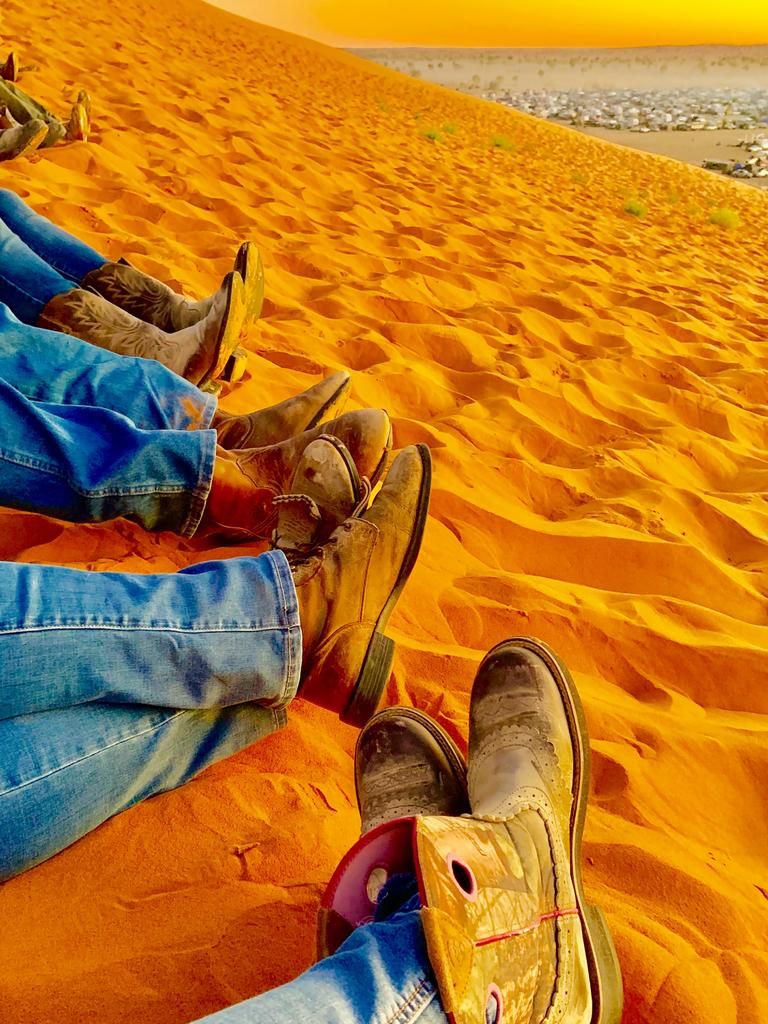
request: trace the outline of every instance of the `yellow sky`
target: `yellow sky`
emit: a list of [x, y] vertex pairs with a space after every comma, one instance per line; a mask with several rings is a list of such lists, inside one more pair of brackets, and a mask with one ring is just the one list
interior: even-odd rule
[[768, 0], [643, 0], [635, 5], [613, 0], [475, 0], [453, 3], [448, 0], [211, 0], [220, 6], [259, 21], [340, 46], [393, 45], [509, 47], [522, 46], [606, 46], [768, 43]]

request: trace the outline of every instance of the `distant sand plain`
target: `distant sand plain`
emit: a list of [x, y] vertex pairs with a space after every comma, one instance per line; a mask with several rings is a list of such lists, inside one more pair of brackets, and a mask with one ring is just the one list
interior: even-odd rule
[[[398, 71], [479, 97], [491, 92], [503, 93], [530, 90], [598, 90], [635, 89], [639, 91], [695, 89], [743, 90], [768, 88], [768, 46], [694, 46], [690, 47], [652, 47], [617, 49], [456, 49], [411, 48], [354, 50], [356, 54]], [[644, 134], [600, 128], [577, 129], [605, 140], [700, 166], [704, 159], [736, 159], [746, 154], [736, 143], [754, 133], [739, 131], [658, 132]], [[768, 188], [768, 179], [754, 179], [748, 184]]]

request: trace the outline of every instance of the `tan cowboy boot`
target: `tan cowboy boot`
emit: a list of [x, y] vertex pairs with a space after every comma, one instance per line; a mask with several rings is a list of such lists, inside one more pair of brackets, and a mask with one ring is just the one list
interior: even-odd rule
[[47, 125], [42, 121], [35, 118], [22, 125], [0, 129], [0, 161], [6, 161], [36, 150], [45, 139], [48, 131]]
[[373, 477], [380, 471], [391, 443], [391, 427], [388, 416], [381, 410], [365, 410], [346, 414], [322, 426], [277, 444], [262, 448], [231, 451], [218, 447], [211, 487], [200, 529], [201, 534], [223, 536], [233, 539], [269, 538], [277, 524], [278, 508], [275, 498], [292, 493], [294, 475], [305, 451], [312, 442], [330, 435], [339, 441], [352, 460], [356, 492], [360, 477]]
[[199, 301], [189, 300], [158, 280], [124, 262], [108, 262], [88, 273], [81, 281], [81, 287], [96, 292], [121, 309], [169, 334], [194, 326], [207, 317], [223, 291], [227, 290], [229, 275], [225, 278], [217, 292]]
[[459, 818], [425, 816], [391, 821], [368, 833], [342, 862], [323, 901], [323, 918], [333, 925], [321, 939], [320, 948], [333, 952], [335, 936], [352, 927], [371, 917], [361, 890], [373, 870], [416, 874], [422, 905], [422, 918], [431, 965], [437, 978], [443, 1009], [452, 1024], [475, 1024], [479, 1021], [578, 1024], [619, 1024], [623, 1002], [620, 969], [603, 913], [585, 902], [581, 879], [581, 840], [589, 783], [588, 737], [579, 698], [568, 672], [543, 643], [522, 637], [502, 643], [488, 654], [477, 674], [471, 699], [468, 787], [472, 815]]
[[245, 304], [242, 282], [238, 274], [230, 273], [218, 293], [208, 315], [194, 326], [172, 333], [167, 333], [136, 318], [99, 295], [78, 288], [54, 297], [44, 308], [37, 322], [39, 327], [74, 335], [108, 350], [122, 354], [154, 359], [193, 383], [200, 385], [218, 377], [237, 344], [245, 315]]
[[303, 640], [302, 680], [298, 695], [339, 714], [343, 721], [362, 726], [375, 711], [390, 674], [395, 643], [383, 635], [388, 619], [416, 561], [427, 516], [431, 478], [430, 454], [425, 445], [408, 447], [398, 455], [369, 509], [345, 521], [322, 548], [292, 566], [298, 601]]
[[[108, 262], [88, 273], [80, 283], [82, 288], [95, 291], [120, 308], [168, 333], [177, 332], [195, 325], [208, 315], [225, 287], [228, 275], [217, 292], [201, 300], [191, 300], [176, 292], [167, 285], [130, 265], [122, 258], [119, 262]], [[253, 318], [253, 309], [261, 309], [264, 291], [263, 272], [258, 251], [249, 243], [244, 243], [237, 254], [234, 271], [242, 278], [245, 298], [244, 330]]]
[[300, 394], [268, 408], [247, 414], [232, 415], [217, 411], [213, 424], [217, 432], [218, 444], [228, 449], [261, 447], [281, 441], [313, 428], [324, 419], [340, 411], [346, 400], [350, 387], [350, 375], [343, 371], [332, 375]]

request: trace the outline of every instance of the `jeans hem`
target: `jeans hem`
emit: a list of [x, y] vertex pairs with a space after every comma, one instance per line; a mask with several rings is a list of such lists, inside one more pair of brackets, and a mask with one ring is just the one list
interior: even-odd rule
[[204, 514], [213, 479], [216, 454], [217, 436], [215, 430], [206, 429], [196, 432], [200, 435], [202, 443], [200, 462], [197, 481], [191, 495], [189, 513], [179, 532], [181, 536], [192, 537], [199, 527]]
[[284, 708], [292, 702], [296, 695], [299, 687], [302, 663], [302, 637], [297, 594], [290, 567], [285, 554], [277, 549], [266, 553], [263, 557], [269, 558], [273, 567], [276, 587], [279, 593], [282, 613], [284, 617], [283, 628], [286, 636], [285, 651], [285, 669], [283, 686], [272, 706], [278, 708]]

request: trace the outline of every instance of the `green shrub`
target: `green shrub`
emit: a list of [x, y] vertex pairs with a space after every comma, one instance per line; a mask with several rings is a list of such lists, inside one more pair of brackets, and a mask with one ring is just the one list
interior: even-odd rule
[[496, 135], [491, 138], [491, 143], [493, 147], [509, 151], [514, 150], [514, 145], [505, 135]]
[[647, 206], [638, 199], [630, 199], [624, 204], [623, 209], [624, 212], [633, 216], [640, 218], [644, 217], [647, 212]]
[[726, 229], [734, 229], [740, 226], [741, 221], [737, 212], [731, 208], [725, 207], [718, 207], [712, 211], [709, 218], [709, 222]]
[[421, 133], [423, 137], [431, 141], [442, 141], [442, 136], [438, 130], [434, 128], [430, 128]]
[[456, 133], [457, 129], [456, 124], [448, 122], [442, 125], [442, 131], [446, 134], [452, 135]]

